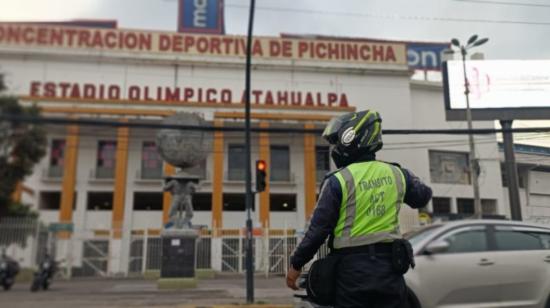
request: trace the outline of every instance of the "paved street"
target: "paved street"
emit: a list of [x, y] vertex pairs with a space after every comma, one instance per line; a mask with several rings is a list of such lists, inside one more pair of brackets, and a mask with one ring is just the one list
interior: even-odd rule
[[[236, 304], [241, 304], [245, 302], [245, 281], [243, 276], [233, 276], [200, 281], [197, 289], [177, 291], [157, 291], [155, 280], [122, 279], [77, 279], [70, 281], [55, 281], [51, 290], [34, 293], [29, 292], [29, 283], [18, 283], [8, 292], [0, 291], [0, 307], [66, 308], [85, 307], [179, 307], [191, 305]], [[292, 292], [284, 287], [284, 278], [267, 278], [256, 277], [256, 299], [257, 303], [276, 304], [293, 304]]]

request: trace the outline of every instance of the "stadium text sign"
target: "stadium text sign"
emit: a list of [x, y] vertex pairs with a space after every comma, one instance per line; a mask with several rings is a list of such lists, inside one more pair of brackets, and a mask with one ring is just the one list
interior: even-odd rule
[[[206, 35], [163, 32], [154, 32], [127, 30], [61, 27], [45, 25], [0, 23], [0, 47], [47, 48], [53, 48], [67, 50], [89, 50], [148, 53], [172, 55], [245, 57], [246, 52], [246, 37], [240, 36]], [[343, 62], [367, 64], [386, 64], [407, 65], [406, 45], [402, 43], [395, 43], [360, 41], [337, 41], [272, 38], [263, 37], [254, 39], [252, 49], [253, 56], [257, 58]]]
[[[230, 105], [244, 102], [244, 92], [226, 88], [178, 87], [150, 86], [131, 85], [123, 86], [116, 84], [103, 84], [70, 82], [66, 81], [58, 82], [49, 81], [45, 82], [37, 81], [31, 81], [29, 89], [29, 98], [34, 99], [46, 98], [51, 99], [65, 99], [93, 101], [100, 103], [104, 101], [130, 101], [134, 103], [145, 103], [149, 104], [160, 103], [172, 103], [176, 104], [197, 103]], [[348, 99], [346, 93], [275, 90], [252, 89], [251, 94], [251, 101], [253, 105], [303, 107], [326, 108], [345, 108], [349, 107]]]

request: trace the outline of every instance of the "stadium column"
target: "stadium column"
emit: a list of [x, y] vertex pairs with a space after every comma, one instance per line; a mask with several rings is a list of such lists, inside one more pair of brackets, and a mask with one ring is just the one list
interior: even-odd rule
[[[124, 218], [124, 212], [126, 192], [127, 172], [128, 151], [129, 137], [129, 127], [119, 127], [117, 130], [116, 158], [115, 173], [115, 184], [113, 196], [112, 226], [113, 232], [113, 237], [116, 239], [120, 239], [122, 235], [122, 231]], [[120, 122], [128, 122], [128, 119], [121, 119]]]
[[[314, 209], [316, 201], [316, 179], [315, 146], [315, 135], [306, 133], [304, 136], [304, 180], [305, 212], [305, 218], [307, 222], [310, 219]], [[305, 123], [305, 129], [314, 129], [313, 123]]]
[[[260, 221], [263, 228], [270, 229], [270, 187], [268, 183], [263, 192], [259, 193], [259, 201], [260, 205], [259, 209]], [[259, 135], [259, 159], [265, 161], [268, 167], [268, 170], [271, 170], [270, 157], [270, 144], [269, 133], [265, 132], [261, 132]], [[269, 123], [263, 120], [260, 124], [260, 128], [269, 128]]]
[[[162, 225], [166, 224], [168, 222], [169, 218], [169, 213], [172, 200], [172, 196], [170, 192], [169, 191], [165, 191], [164, 193], [163, 191], [163, 216]], [[175, 174], [175, 168], [172, 164], [165, 163], [164, 166], [164, 176], [170, 176]]]
[[[73, 217], [73, 206], [75, 202], [76, 179], [78, 155], [79, 139], [79, 127], [76, 125], [67, 126], [67, 134], [65, 146], [62, 185], [61, 201], [59, 215], [59, 223], [72, 223]], [[60, 232], [58, 237], [66, 239], [70, 237], [70, 232]]]
[[[212, 230], [214, 236], [220, 236], [219, 232], [223, 227], [223, 188], [224, 154], [224, 133], [221, 131], [214, 131], [213, 154], [213, 172], [212, 205]], [[223, 120], [215, 120], [214, 123], [215, 127], [223, 127]]]
[[[224, 133], [221, 131], [214, 131], [213, 152], [213, 168], [212, 191], [212, 238], [211, 242], [212, 262], [212, 269], [218, 271], [222, 271], [222, 245], [221, 230], [223, 227], [223, 185], [224, 163]], [[214, 120], [214, 127], [223, 127], [223, 120]]]

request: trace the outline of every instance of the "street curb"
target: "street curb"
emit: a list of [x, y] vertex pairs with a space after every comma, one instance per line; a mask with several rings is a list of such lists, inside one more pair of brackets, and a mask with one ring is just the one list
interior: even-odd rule
[[286, 304], [230, 304], [226, 305], [186, 305], [176, 306], [179, 308], [291, 308], [295, 307], [292, 305]]

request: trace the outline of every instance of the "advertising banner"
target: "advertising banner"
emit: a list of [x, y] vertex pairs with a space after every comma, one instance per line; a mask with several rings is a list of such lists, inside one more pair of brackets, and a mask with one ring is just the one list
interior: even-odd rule
[[[550, 117], [550, 60], [473, 60], [466, 62], [466, 72], [469, 83], [469, 104], [475, 118], [492, 119], [543, 119]], [[467, 109], [464, 81], [464, 71], [462, 61], [447, 61], [444, 66], [444, 82], [446, 107], [449, 112]]]
[[220, 34], [224, 34], [224, 11], [223, 0], [179, 0], [178, 25], [178, 31], [181, 32], [201, 33]]

